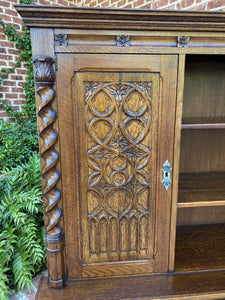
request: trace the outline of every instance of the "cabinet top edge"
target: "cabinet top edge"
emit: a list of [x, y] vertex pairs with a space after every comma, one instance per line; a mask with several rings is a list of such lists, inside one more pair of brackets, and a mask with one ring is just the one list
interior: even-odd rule
[[28, 27], [55, 28], [91, 29], [116, 29], [147, 30], [186, 31], [190, 30], [195, 31], [219, 31], [225, 32], [225, 12], [188, 11], [172, 10], [157, 10], [135, 9], [96, 8], [84, 7], [46, 6], [48, 5], [15, 5], [15, 8], [22, 17], [24, 22]]

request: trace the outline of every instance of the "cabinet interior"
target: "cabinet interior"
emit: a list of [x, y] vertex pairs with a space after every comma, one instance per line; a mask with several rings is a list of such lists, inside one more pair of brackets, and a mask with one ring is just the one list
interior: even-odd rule
[[224, 102], [225, 86], [224, 82], [225, 74], [225, 58], [221, 55], [187, 55], [185, 65], [183, 108], [181, 138], [179, 182], [177, 213], [177, 225], [175, 259], [175, 271], [181, 271], [223, 269], [225, 268], [225, 193], [225, 106]]

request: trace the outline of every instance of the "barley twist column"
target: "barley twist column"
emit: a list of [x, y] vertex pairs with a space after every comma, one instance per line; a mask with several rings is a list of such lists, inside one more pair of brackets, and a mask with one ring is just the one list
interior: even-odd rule
[[61, 206], [60, 178], [60, 174], [57, 168], [59, 161], [59, 154], [55, 148], [58, 136], [54, 126], [57, 116], [55, 111], [52, 106], [55, 96], [55, 88], [54, 90], [55, 76], [53, 65], [54, 61], [51, 57], [39, 56], [34, 59], [35, 70], [34, 75], [37, 93], [41, 100], [41, 103], [38, 110], [38, 115], [41, 119], [41, 124], [39, 128], [39, 135], [40, 155], [44, 162], [41, 167], [44, 213], [44, 215], [46, 234], [47, 257], [48, 261], [48, 266], [49, 282], [52, 287], [59, 287], [63, 286], [66, 280], [66, 276], [65, 263], [63, 223]]

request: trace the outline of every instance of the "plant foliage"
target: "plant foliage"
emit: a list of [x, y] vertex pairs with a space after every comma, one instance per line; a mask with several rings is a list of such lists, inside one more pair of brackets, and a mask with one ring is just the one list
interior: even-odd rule
[[38, 152], [37, 130], [36, 123], [29, 121], [17, 124], [0, 121], [0, 170], [6, 167], [16, 167], [17, 165], [26, 163], [28, 161], [29, 157], [34, 151]]
[[[4, 103], [4, 99], [0, 99], [0, 105], [7, 111], [9, 116], [14, 118], [15, 123], [0, 122], [0, 300], [8, 299], [8, 295], [11, 289], [19, 290], [25, 287], [29, 288], [31, 283], [31, 277], [38, 272], [46, 268], [45, 233], [44, 227], [41, 194], [40, 167], [38, 156], [38, 150], [36, 126], [36, 117], [34, 91], [34, 84], [30, 32], [26, 26], [23, 27], [23, 33], [21, 34], [12, 26], [7, 24], [0, 19], [0, 24], [9, 40], [15, 43], [16, 47], [20, 51], [13, 67], [0, 69], [0, 84], [4, 84], [4, 80], [25, 62], [27, 69], [27, 80], [24, 87], [25, 97], [25, 103], [22, 111], [18, 111], [14, 110], [13, 106]], [[20, 0], [20, 3], [26, 4], [30, 4], [34, 2], [33, 0]]]
[[11, 289], [19, 290], [25, 287], [29, 288], [31, 283], [32, 276], [38, 272], [46, 268], [46, 262], [44, 234], [43, 213], [41, 195], [40, 168], [38, 154], [34, 153], [30, 158], [28, 163], [22, 165], [15, 168], [7, 168], [3, 170], [0, 176], [0, 299], [8, 299], [7, 296]]

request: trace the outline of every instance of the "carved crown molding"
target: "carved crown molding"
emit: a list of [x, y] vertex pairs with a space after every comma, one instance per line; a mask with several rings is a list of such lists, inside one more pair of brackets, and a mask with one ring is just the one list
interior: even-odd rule
[[117, 9], [95, 8], [67, 7], [58, 6], [24, 5], [15, 5], [16, 9], [21, 15], [26, 25], [30, 27], [70, 28], [79, 29], [95, 29], [142, 30], [163, 30], [172, 31], [176, 30], [185, 31], [191, 30], [196, 31], [202, 31], [211, 32], [218, 31], [225, 32], [225, 12], [209, 12], [177, 11], [150, 10], [132, 9]]

